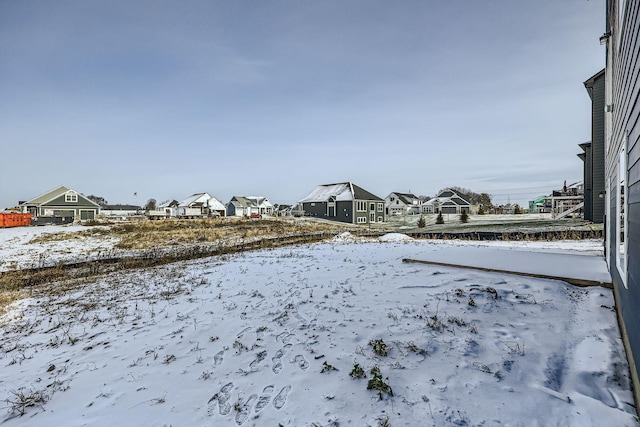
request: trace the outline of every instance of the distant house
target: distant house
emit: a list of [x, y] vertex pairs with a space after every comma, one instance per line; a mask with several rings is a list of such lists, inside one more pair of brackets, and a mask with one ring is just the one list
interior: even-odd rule
[[101, 207], [100, 215], [104, 217], [122, 217], [127, 216], [138, 215], [143, 212], [143, 207], [135, 205], [119, 204], [115, 204], [113, 205], [105, 205]]
[[275, 215], [280, 217], [287, 216], [292, 216], [293, 214], [293, 207], [292, 205], [280, 204], [275, 204], [274, 207], [274, 213]]
[[21, 203], [20, 208], [23, 213], [32, 213], [34, 216], [34, 221], [59, 223], [64, 222], [83, 221], [94, 220], [100, 212], [100, 206], [83, 195], [67, 187], [62, 185], [33, 199]]
[[421, 202], [419, 198], [413, 194], [409, 193], [391, 192], [385, 199], [385, 206], [386, 214], [391, 216], [420, 214], [421, 209]]
[[591, 115], [592, 119], [591, 130], [591, 141], [586, 142], [579, 145], [583, 152], [578, 155], [583, 161], [584, 203], [584, 219], [597, 223], [603, 223], [605, 212], [605, 99], [605, 68], [583, 82], [591, 100]]
[[248, 196], [233, 196], [226, 206], [226, 212], [227, 216], [246, 217], [266, 215], [274, 215], [274, 206], [266, 197]]
[[168, 200], [161, 203], [157, 206], [156, 210], [146, 213], [151, 216], [156, 217], [174, 218], [178, 216], [178, 208], [179, 202], [176, 200]]
[[540, 196], [534, 200], [529, 202], [529, 213], [546, 213], [551, 212], [551, 205], [547, 206], [546, 202], [549, 196]]
[[470, 200], [465, 196], [452, 189], [445, 189], [439, 193], [436, 197], [427, 201], [422, 204], [422, 213], [429, 214], [435, 214], [439, 213], [448, 214], [460, 214], [463, 212], [471, 213], [472, 206]]
[[333, 184], [320, 185], [299, 202], [302, 206], [305, 215], [315, 217], [355, 224], [364, 224], [385, 221], [385, 204], [383, 199], [350, 182], [345, 182]]
[[226, 208], [219, 200], [207, 193], [197, 193], [177, 203], [176, 216], [181, 217], [195, 217], [218, 216], [226, 216]]

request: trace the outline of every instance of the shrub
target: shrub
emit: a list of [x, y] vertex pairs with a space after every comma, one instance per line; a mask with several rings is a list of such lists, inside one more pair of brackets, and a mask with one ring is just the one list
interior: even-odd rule
[[365, 378], [366, 374], [363, 368], [357, 363], [354, 366], [354, 367], [350, 373], [350, 376], [355, 379], [358, 378]]
[[460, 216], [460, 219], [461, 223], [467, 223], [469, 219], [469, 216], [465, 210], [463, 210]]
[[388, 348], [385, 342], [381, 339], [375, 339], [377, 340], [373, 340], [369, 341], [369, 345], [373, 348], [374, 353], [378, 355], [379, 356], [387, 356], [388, 354]]
[[441, 212], [440, 212], [437, 217], [436, 220], [436, 224], [444, 224], [444, 219]]
[[425, 218], [421, 215], [417, 223], [417, 226], [420, 228], [424, 228], [426, 226], [426, 222]]
[[374, 377], [368, 381], [367, 390], [374, 390], [378, 391], [379, 397], [381, 401], [383, 398], [383, 392], [393, 397], [393, 393], [392, 389], [388, 383], [388, 377], [383, 379], [379, 368], [380, 367], [374, 366], [370, 372]]

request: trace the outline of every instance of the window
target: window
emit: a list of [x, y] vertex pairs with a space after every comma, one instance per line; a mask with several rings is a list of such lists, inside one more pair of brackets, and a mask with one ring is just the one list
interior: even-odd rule
[[383, 212], [384, 210], [384, 204], [382, 203], [378, 203], [378, 209], [377, 207], [378, 212]]
[[618, 45], [617, 47], [619, 52], [621, 46], [622, 40], [622, 32], [625, 21], [626, 11], [626, 6], [627, 0], [618, 0], [617, 3], [618, 14], [618, 18], [616, 24], [617, 29], [618, 33], [617, 37]]
[[359, 212], [366, 212], [366, 210], [367, 202], [363, 201], [357, 201], [356, 210]]
[[618, 169], [618, 173], [616, 183], [616, 244], [616, 263], [618, 270], [623, 282], [624, 286], [627, 287], [627, 244], [626, 233], [628, 221], [626, 214], [626, 202], [625, 197], [627, 168], [626, 170], [626, 149], [627, 137], [625, 137], [622, 148], [619, 154]]
[[78, 200], [78, 195], [75, 193], [66, 193], [65, 196], [65, 202], [67, 202], [76, 203]]
[[383, 222], [383, 217], [381, 216], [379, 216], [377, 220], [379, 221], [377, 222]]
[[367, 218], [365, 217], [357, 217], [357, 223], [365, 223], [367, 222]]
[[371, 202], [373, 203], [370, 203], [370, 211], [375, 211], [375, 203]]
[[396, 199], [394, 197], [390, 197], [390, 201], [392, 202]]
[[372, 211], [369, 216], [370, 223], [371, 222], [375, 222], [375, 213], [376, 212]]

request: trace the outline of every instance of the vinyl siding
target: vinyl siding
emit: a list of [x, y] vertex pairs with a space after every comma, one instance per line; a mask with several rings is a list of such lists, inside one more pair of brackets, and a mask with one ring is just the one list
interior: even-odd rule
[[[631, 365], [637, 367], [640, 363], [640, 295], [640, 171], [638, 139], [640, 128], [638, 121], [640, 114], [640, 67], [639, 60], [640, 48], [639, 33], [640, 29], [639, 2], [626, 1], [627, 10], [623, 29], [618, 27], [616, 6], [620, 2], [613, 0], [607, 0], [608, 28], [612, 33], [607, 47], [612, 71], [612, 100], [613, 104], [611, 141], [606, 154], [607, 180], [615, 176], [619, 152], [628, 133], [627, 154], [627, 188], [626, 192], [627, 206], [626, 211], [628, 222], [626, 233], [627, 247], [627, 286], [624, 285], [616, 264], [615, 238], [616, 234], [616, 188], [610, 188], [608, 198], [610, 205], [607, 228], [610, 270], [619, 301], [619, 308], [629, 342]], [[633, 374], [637, 384], [638, 374], [637, 369]]]
[[605, 98], [605, 79], [604, 74], [596, 79], [593, 86], [592, 109], [592, 133], [591, 156], [592, 161], [591, 166], [592, 170], [591, 183], [591, 209], [592, 221], [599, 223], [603, 222], [605, 198], [599, 198], [599, 194], [605, 191], [605, 151], [604, 147], [605, 141], [605, 125], [604, 120]]

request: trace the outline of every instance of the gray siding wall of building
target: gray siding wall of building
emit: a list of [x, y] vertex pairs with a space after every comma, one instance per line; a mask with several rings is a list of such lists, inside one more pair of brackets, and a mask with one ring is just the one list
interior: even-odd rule
[[[584, 209], [584, 219], [586, 220], [593, 221], [593, 190], [592, 167], [593, 162], [591, 146], [590, 144], [583, 148], [585, 149], [584, 158], [584, 200], [585, 204]], [[604, 153], [603, 155], [603, 165], [604, 163]], [[604, 204], [604, 197], [603, 202]]]
[[592, 170], [592, 190], [591, 194], [592, 214], [592, 221], [596, 223], [603, 223], [605, 207], [605, 197], [600, 198], [599, 195], [605, 191], [605, 112], [605, 77], [603, 73], [602, 75], [596, 78], [593, 85], [592, 100], [592, 135], [591, 154], [592, 162], [591, 166]]
[[94, 208], [96, 206], [82, 196], [77, 194], [77, 202], [66, 202], [64, 195], [61, 196], [42, 205], [46, 207], [51, 206], [68, 206], [72, 209], [77, 206], [81, 206], [90, 208]]
[[353, 206], [353, 201], [337, 201], [335, 204], [335, 215], [331, 216], [327, 215], [327, 202], [307, 202], [303, 203], [303, 209], [308, 216], [349, 223], [354, 223]]
[[[630, 360], [636, 386], [638, 386], [638, 373], [637, 368], [640, 361], [640, 161], [640, 125], [639, 121], [640, 111], [640, 39], [640, 2], [634, 1], [621, 2], [607, 0], [608, 28], [612, 34], [607, 46], [609, 61], [613, 57], [611, 65], [612, 73], [612, 100], [613, 104], [611, 141], [606, 151], [606, 161], [607, 179], [615, 180], [620, 150], [626, 142], [626, 184], [625, 197], [627, 202], [626, 213], [628, 223], [626, 228], [627, 256], [627, 281], [626, 287], [616, 265], [616, 224], [619, 220], [616, 209], [617, 182], [609, 187], [608, 237], [609, 259], [610, 270], [616, 291], [619, 312], [621, 315], [631, 351]], [[616, 22], [618, 14], [616, 8], [618, 4], [626, 4], [625, 20], [623, 28]]]
[[337, 201], [336, 204], [336, 220], [347, 223], [354, 223], [353, 206], [353, 201]]

